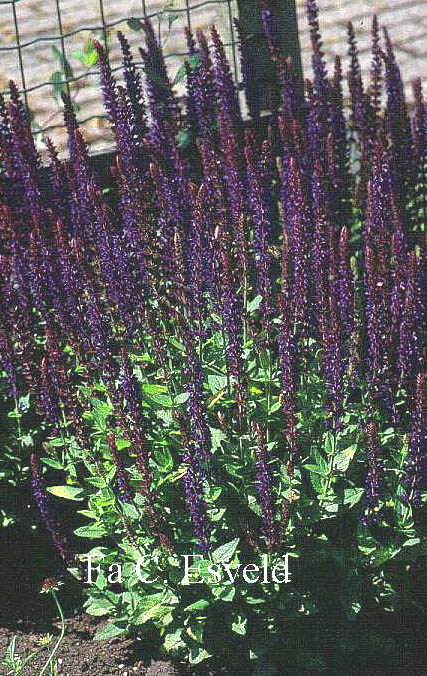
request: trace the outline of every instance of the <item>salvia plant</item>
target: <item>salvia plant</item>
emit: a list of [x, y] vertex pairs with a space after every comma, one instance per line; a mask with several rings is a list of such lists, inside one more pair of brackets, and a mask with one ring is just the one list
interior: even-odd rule
[[[197, 664], [235, 644], [235, 655], [299, 674], [306, 668], [331, 669], [327, 655], [335, 655], [337, 668], [356, 659], [358, 634], [350, 629], [372, 604], [385, 612], [418, 605], [415, 598], [396, 587], [396, 571], [426, 554], [425, 511], [427, 469], [424, 340], [427, 135], [427, 107], [419, 79], [414, 82], [414, 108], [410, 115], [390, 36], [372, 20], [372, 66], [369, 81], [362, 80], [354, 31], [349, 25], [349, 68], [347, 76], [338, 56], [331, 71], [323, 52], [315, 0], [307, 0], [313, 55], [313, 78], [305, 82], [305, 109], [300, 107], [300, 88], [291, 61], [276, 48], [274, 15], [264, 2], [262, 16], [277, 76], [277, 102], [270, 117], [263, 119], [251, 72], [253, 55], [242, 35], [241, 59], [251, 120], [243, 120], [240, 96], [218, 30], [186, 36], [190, 54], [184, 70], [188, 96], [178, 101], [155, 31], [148, 20], [144, 21], [143, 75], [137, 69], [125, 35], [118, 35], [123, 54], [123, 81], [116, 80], [103, 47], [95, 41], [105, 107], [117, 143], [112, 192], [106, 195], [93, 167], [70, 100], [63, 97], [69, 156], [62, 161], [48, 138], [49, 178], [47, 186], [31, 134], [29, 117], [13, 82], [8, 101], [0, 100], [0, 336], [3, 376], [8, 385], [7, 406], [23, 437], [30, 416], [33, 441], [21, 447], [32, 473], [33, 498], [65, 566], [85, 583], [87, 613], [110, 616], [98, 639], [138, 633]], [[60, 498], [76, 502], [75, 524], [61, 518]], [[264, 576], [287, 560], [289, 584]], [[334, 641], [321, 630], [324, 614], [336, 617]], [[313, 652], [300, 650], [303, 630], [317, 637]], [[252, 564], [250, 583], [240, 575], [245, 565]]]

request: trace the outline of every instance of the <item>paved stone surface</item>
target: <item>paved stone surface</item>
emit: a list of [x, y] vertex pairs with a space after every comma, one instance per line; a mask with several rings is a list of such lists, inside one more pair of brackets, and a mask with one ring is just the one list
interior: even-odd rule
[[[62, 50], [58, 20], [57, 3], [61, 9], [62, 30], [66, 35], [63, 46], [78, 82], [73, 87], [72, 93], [80, 108], [78, 115], [81, 120], [92, 118], [84, 124], [86, 136], [94, 150], [100, 150], [112, 145], [106, 122], [98, 117], [102, 112], [97, 73], [89, 74], [72, 52], [83, 46], [88, 37], [94, 36], [102, 25], [100, 6], [104, 5], [104, 20], [112, 25], [111, 55], [113, 66], [119, 64], [119, 53], [113, 33], [119, 28], [126, 33], [137, 55], [137, 47], [141, 42], [141, 35], [129, 30], [126, 23], [128, 17], [142, 15], [144, 0], [81, 0], [18, 0], [15, 4], [17, 22], [20, 36], [22, 60], [26, 87], [30, 88], [28, 102], [40, 127], [54, 127], [48, 132], [62, 149], [64, 139], [62, 131], [55, 125], [61, 125], [61, 112], [54, 102], [49, 77], [59, 67], [51, 47]], [[370, 62], [370, 29], [373, 13], [377, 14], [381, 24], [389, 28], [410, 96], [410, 81], [420, 75], [427, 86], [427, 0], [318, 0], [321, 28], [325, 52], [332, 65], [335, 54], [346, 55], [346, 27], [349, 20], [353, 22], [358, 40], [362, 69], [367, 72]], [[0, 90], [6, 89], [9, 78], [15, 79], [21, 86], [21, 81], [12, 2], [0, 0]], [[212, 23], [217, 24], [226, 40], [230, 40], [228, 3], [224, 0], [220, 3], [210, 0], [202, 7], [203, 0], [188, 0], [193, 28], [205, 28]], [[169, 32], [166, 15], [161, 19], [160, 32], [167, 54], [183, 52], [185, 48], [182, 38], [186, 17], [186, 0], [175, 0], [173, 10], [178, 15]], [[304, 71], [306, 77], [311, 75], [311, 54], [304, 8], [305, 0], [297, 0], [297, 6]], [[146, 9], [149, 15], [160, 12], [165, 0], [145, 0]], [[183, 58], [182, 54], [168, 58], [172, 74], [176, 72]], [[231, 0], [232, 15], [237, 16], [237, 2]]]

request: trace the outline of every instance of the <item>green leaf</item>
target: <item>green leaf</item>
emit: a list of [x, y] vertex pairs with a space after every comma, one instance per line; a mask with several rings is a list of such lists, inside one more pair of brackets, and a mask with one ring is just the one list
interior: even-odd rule
[[62, 106], [62, 92], [65, 91], [65, 78], [62, 72], [57, 71], [52, 73], [48, 81], [53, 85], [53, 95], [58, 106]]
[[334, 435], [331, 431], [327, 431], [325, 434], [324, 448], [325, 452], [329, 455], [333, 453], [334, 453], [334, 448], [335, 442]]
[[247, 617], [241, 614], [238, 614], [232, 621], [231, 627], [232, 631], [240, 635], [245, 635], [247, 631]]
[[210, 428], [212, 447], [212, 451], [214, 452], [219, 448], [221, 447], [221, 442], [225, 440], [226, 436], [222, 430], [218, 428]]
[[173, 13], [169, 13], [168, 16], [168, 28], [170, 31], [173, 24], [173, 23], [179, 19], [179, 14]]
[[99, 59], [98, 54], [94, 46], [93, 40], [90, 37], [85, 43], [83, 50], [85, 55], [86, 63], [89, 66], [93, 66], [97, 64]]
[[366, 525], [359, 523], [357, 531], [358, 548], [365, 554], [370, 554], [375, 551], [379, 544], [371, 534], [368, 527]]
[[354, 445], [350, 446], [337, 454], [334, 459], [334, 469], [340, 472], [346, 472], [356, 452], [357, 447], [354, 443]]
[[162, 395], [163, 394], [167, 393], [167, 388], [165, 385], [149, 383], [144, 383], [142, 387], [144, 392], [152, 396]]
[[99, 477], [89, 477], [84, 479], [84, 481], [90, 485], [94, 486], [98, 488], [101, 488], [105, 486], [105, 481], [103, 478]]
[[391, 546], [379, 547], [375, 550], [371, 559], [371, 562], [374, 567], [376, 567], [392, 559], [400, 552], [401, 548], [393, 545], [389, 545]]
[[57, 437], [59, 438], [54, 438], [49, 440], [46, 444], [47, 449], [48, 448], [53, 447], [63, 447], [65, 444], [65, 442], [63, 438], [61, 438]]
[[248, 507], [253, 511], [259, 516], [261, 516], [261, 508], [259, 504], [259, 501], [253, 496], [249, 495], [248, 498]]
[[186, 607], [184, 610], [188, 612], [193, 612], [203, 610], [208, 607], [210, 606], [210, 602], [206, 600], [202, 599], [201, 599]]
[[175, 632], [171, 633], [165, 635], [164, 641], [164, 645], [165, 649], [168, 653], [175, 653], [185, 647], [185, 643], [182, 639], [183, 628], [178, 628]]
[[85, 51], [80, 48], [73, 50], [72, 55], [72, 56], [78, 60], [84, 65], [86, 65], [86, 56], [84, 52]]
[[159, 593], [145, 595], [140, 598], [138, 604], [138, 610], [143, 610], [144, 612], [149, 609], [156, 605], [164, 599], [164, 592], [157, 592]]
[[364, 493], [364, 488], [349, 488], [344, 490], [344, 504], [349, 506], [350, 509], [359, 502], [362, 497]]
[[312, 464], [306, 464], [302, 465], [302, 467], [307, 470], [311, 473], [314, 473], [320, 475], [324, 477], [327, 477], [328, 473], [324, 471], [324, 470], [321, 466]]
[[226, 585], [218, 586], [212, 586], [212, 593], [214, 597], [220, 600], [226, 602], [230, 602], [234, 600], [235, 594], [235, 588], [231, 583]]
[[63, 73], [60, 71], [56, 71], [51, 74], [49, 78], [49, 82], [55, 85], [59, 85], [61, 86], [61, 88], [64, 83], [65, 79]]
[[213, 395], [217, 394], [226, 387], [227, 383], [227, 376], [223, 375], [209, 374], [208, 377], [208, 384]]
[[68, 60], [60, 50], [54, 45], [52, 45], [51, 50], [53, 56], [55, 60], [59, 61], [64, 79], [68, 79], [73, 77], [73, 70]]
[[258, 605], [263, 604], [267, 601], [263, 598], [258, 598], [250, 596], [246, 596], [246, 603], [250, 605]]
[[61, 59], [61, 53], [58, 48], [54, 45], [51, 46], [51, 51], [54, 59], [59, 60]]
[[168, 341], [168, 342], [180, 352], [184, 353], [185, 351], [185, 346], [179, 341], [175, 338], [174, 337], [170, 337]]
[[135, 506], [131, 503], [123, 502], [122, 505], [123, 510], [125, 514], [125, 515], [134, 520], [139, 518], [139, 513]]
[[82, 492], [82, 488], [73, 486], [64, 485], [62, 486], [57, 486], [47, 487], [47, 491], [56, 496], [65, 499], [77, 501], [82, 500], [81, 494]]
[[215, 563], [222, 563], [230, 561], [236, 550], [238, 546], [239, 542], [239, 538], [235, 538], [229, 542], [219, 547], [212, 552], [212, 558]]
[[90, 525], [86, 526], [80, 527], [74, 530], [75, 535], [91, 539], [95, 539], [100, 538], [106, 535], [107, 531], [105, 529], [102, 525]]
[[196, 69], [199, 66], [200, 62], [200, 58], [198, 54], [191, 54], [190, 56], [189, 54], [188, 61], [189, 65], [192, 70]]
[[179, 405], [184, 403], [188, 400], [189, 396], [189, 393], [187, 392], [183, 392], [185, 393], [181, 393], [175, 396], [174, 400], [176, 405]]
[[98, 63], [98, 54], [94, 46], [92, 38], [88, 38], [85, 42], [83, 49], [80, 48], [73, 51], [72, 56], [78, 60], [85, 66], [92, 67]]
[[63, 469], [63, 465], [58, 461], [51, 458], [42, 457], [41, 459], [40, 457], [41, 462], [46, 465], [56, 469]]
[[324, 457], [321, 454], [316, 447], [312, 447], [311, 454], [314, 460], [315, 464], [321, 468], [322, 472], [326, 475], [329, 473], [329, 469], [328, 464]]
[[124, 439], [116, 438], [116, 444], [117, 448], [119, 451], [124, 449], [127, 448], [131, 447], [131, 445], [132, 445], [130, 441]]
[[144, 25], [143, 24], [139, 19], [135, 18], [132, 18], [128, 19], [127, 24], [130, 30], [137, 32], [139, 32], [143, 30], [144, 29]]
[[185, 64], [182, 64], [176, 73], [172, 83], [172, 87], [184, 80], [186, 76], [186, 71]]
[[164, 472], [169, 471], [173, 468], [173, 459], [169, 449], [167, 446], [163, 446], [155, 449], [153, 453], [156, 462]]
[[126, 633], [126, 629], [118, 626], [111, 622], [101, 629], [97, 631], [93, 638], [93, 639], [98, 641], [102, 640], [106, 640], [120, 636], [125, 635]]
[[152, 619], [158, 619], [166, 615], [170, 612], [170, 605], [171, 597], [161, 593], [144, 596], [138, 606], [138, 611], [143, 607], [143, 611], [134, 619], [135, 624], [143, 624]]
[[94, 599], [91, 603], [85, 610], [86, 613], [95, 616], [101, 616], [106, 615], [112, 611], [114, 607], [112, 603], [106, 599]]
[[262, 296], [259, 294], [253, 298], [251, 301], [247, 303], [247, 309], [250, 314], [251, 314], [256, 311], [259, 307], [262, 301]]
[[189, 659], [190, 664], [198, 664], [212, 656], [207, 650], [198, 646], [193, 646], [190, 648]]
[[176, 137], [176, 141], [177, 145], [180, 149], [185, 149], [190, 145], [191, 139], [190, 133], [186, 130], [182, 129], [177, 133]]
[[107, 426], [106, 422], [108, 417], [113, 411], [113, 407], [105, 402], [100, 401], [96, 399], [92, 399], [93, 409], [92, 416], [95, 426], [98, 430], [103, 432], [107, 431]]
[[396, 494], [395, 505], [395, 511], [397, 519], [398, 525], [402, 528], [410, 528], [413, 524], [413, 518], [412, 509], [411, 505], [401, 498], [403, 498], [403, 491], [402, 487], [399, 487]]
[[171, 397], [167, 393], [167, 388], [163, 386], [146, 383], [142, 385], [142, 395], [145, 401], [155, 407], [160, 408], [169, 408], [173, 406]]

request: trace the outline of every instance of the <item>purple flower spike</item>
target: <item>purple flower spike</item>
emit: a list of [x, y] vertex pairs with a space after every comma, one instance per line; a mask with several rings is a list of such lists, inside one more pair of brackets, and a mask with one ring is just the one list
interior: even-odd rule
[[383, 63], [381, 45], [381, 41], [379, 33], [379, 28], [377, 16], [374, 15], [372, 23], [372, 54], [371, 77], [370, 99], [372, 108], [376, 116], [378, 116], [381, 105], [381, 93], [382, 77]]
[[17, 371], [16, 358], [13, 350], [13, 346], [5, 328], [5, 323], [3, 318], [3, 314], [0, 310], [0, 362], [6, 374], [7, 379], [9, 383], [11, 396], [12, 396], [16, 402], [18, 398], [18, 376]]
[[343, 412], [343, 399], [344, 395], [343, 382], [343, 360], [341, 351], [340, 338], [341, 331], [337, 303], [333, 290], [329, 298], [329, 334], [327, 344], [327, 351], [324, 355], [327, 398], [327, 405], [331, 420], [336, 428], [340, 428], [340, 422]]
[[243, 86], [249, 112], [252, 119], [258, 119], [261, 111], [261, 89], [256, 78], [256, 69], [254, 56], [255, 54], [253, 45], [250, 44], [250, 38], [243, 35], [241, 24], [236, 18], [234, 22], [238, 36]]
[[421, 290], [419, 276], [420, 274], [421, 262], [417, 260], [415, 252], [410, 252], [407, 257], [407, 278], [405, 296], [405, 300], [401, 318], [397, 365], [400, 383], [407, 391], [412, 391], [415, 375], [422, 364], [422, 354], [421, 333], [423, 325], [421, 299]]
[[223, 123], [227, 122], [229, 129], [235, 133], [240, 131], [242, 120], [236, 87], [231, 72], [229, 63], [227, 59], [223, 43], [215, 26], [211, 26], [210, 30], [213, 44], [214, 56], [214, 67], [215, 77], [219, 100], [219, 117], [223, 119]]
[[121, 31], [118, 31], [117, 35], [121, 45], [123, 60], [123, 65], [124, 77], [126, 85], [127, 94], [132, 110], [132, 114], [134, 121], [137, 143], [141, 143], [147, 132], [144, 99], [142, 89], [141, 77], [135, 66], [128, 41]]
[[197, 119], [197, 130], [199, 135], [204, 139], [211, 141], [217, 139], [217, 133], [215, 129], [216, 123], [216, 111], [217, 95], [215, 86], [211, 60], [205, 36], [199, 32], [197, 36], [199, 45], [197, 52], [199, 59], [199, 63], [196, 68], [192, 71], [192, 88], [194, 112]]
[[413, 146], [410, 123], [406, 105], [404, 87], [400, 69], [395, 57], [392, 44], [386, 29], [384, 29], [384, 34], [386, 46], [386, 52], [382, 54], [385, 62], [385, 83], [387, 95], [386, 118], [386, 128], [391, 141], [391, 151], [393, 159], [392, 165], [392, 179], [394, 190], [398, 200], [403, 204], [407, 203], [408, 189], [412, 189], [412, 181], [414, 166], [414, 159]]
[[285, 416], [285, 433], [290, 452], [288, 467], [288, 473], [292, 474], [294, 464], [298, 457], [298, 436], [296, 426], [297, 397], [299, 365], [298, 338], [294, 325], [295, 309], [295, 299], [293, 294], [289, 270], [289, 255], [288, 236], [284, 233], [282, 265], [282, 290], [278, 300], [280, 319], [278, 342], [282, 388], [283, 411]]
[[51, 427], [53, 432], [57, 435], [60, 421], [60, 402], [57, 390], [55, 390], [51, 375], [51, 366], [45, 356], [41, 363], [40, 378], [41, 384], [38, 405], [40, 412], [47, 422]]
[[356, 79], [360, 76], [361, 72], [358, 51], [357, 43], [353, 24], [350, 21], [347, 25], [348, 45], [348, 54], [350, 58], [350, 73], [352, 78]]
[[129, 357], [125, 348], [121, 348], [121, 354], [123, 374], [121, 378], [121, 388], [125, 403], [125, 411], [131, 416], [132, 424], [136, 427], [143, 428], [142, 413], [142, 402], [140, 388], [134, 375]]
[[181, 334], [185, 347], [186, 357], [187, 363], [185, 367], [185, 372], [187, 379], [186, 390], [188, 394], [187, 406], [188, 416], [190, 423], [191, 440], [194, 445], [194, 458], [200, 468], [208, 463], [211, 449], [211, 438], [208, 421], [206, 402], [203, 387], [203, 371], [195, 347], [195, 338], [189, 329], [181, 324]]
[[290, 240], [294, 262], [294, 272], [295, 294], [298, 299], [296, 310], [296, 316], [302, 336], [306, 336], [308, 325], [308, 291], [309, 279], [308, 272], [310, 263], [309, 238], [312, 222], [310, 204], [308, 200], [306, 177], [294, 158], [291, 158], [289, 180], [293, 204]]
[[191, 316], [195, 323], [195, 334], [198, 340], [202, 339], [204, 335], [204, 321], [206, 314], [206, 301], [204, 294], [206, 287], [206, 273], [209, 274], [206, 270], [206, 258], [205, 247], [207, 243], [204, 232], [206, 220], [206, 215], [204, 209], [209, 193], [209, 189], [206, 183], [202, 183], [197, 193], [193, 195], [193, 217], [190, 224], [191, 230], [190, 236], [191, 240], [189, 255], [190, 277], [189, 282], [190, 310]]
[[214, 67], [216, 87], [218, 94], [218, 106], [219, 133], [222, 145], [225, 181], [235, 238], [241, 251], [245, 250], [245, 243], [241, 241], [240, 219], [245, 210], [244, 166], [242, 159], [242, 120], [237, 93], [223, 45], [216, 28], [212, 26], [211, 30], [214, 52]]
[[129, 481], [128, 474], [118, 453], [114, 432], [110, 431], [108, 435], [108, 445], [111, 457], [116, 468], [116, 487], [121, 500], [127, 503], [131, 503], [134, 497], [134, 493]]
[[351, 182], [349, 168], [349, 147], [347, 135], [346, 121], [344, 113], [342, 83], [342, 71], [340, 58], [337, 56], [335, 60], [335, 65], [334, 76], [329, 86], [330, 92], [330, 99], [329, 108], [331, 132], [329, 136], [332, 151], [331, 156], [333, 169], [329, 171], [331, 178], [332, 186], [334, 194], [333, 200], [336, 210], [336, 217], [342, 224], [346, 222], [350, 215], [351, 209], [349, 197], [350, 195], [350, 186]]
[[348, 228], [344, 225], [340, 233], [339, 249], [339, 281], [338, 285], [339, 291], [339, 300], [340, 318], [343, 330], [343, 334], [344, 338], [348, 338], [351, 334], [354, 324], [354, 319], [353, 315], [354, 307], [354, 284], [351, 271], [348, 247]]
[[[264, 320], [265, 338], [269, 341], [270, 319], [273, 313], [271, 267], [271, 256], [269, 249], [271, 242], [273, 223], [273, 209], [271, 195], [270, 177], [267, 166], [260, 166], [255, 159], [257, 152], [254, 135], [247, 129], [245, 152], [247, 161], [248, 183], [248, 197], [251, 214], [254, 226], [254, 242], [255, 264], [257, 272], [257, 291], [262, 296], [261, 312]], [[271, 150], [267, 140], [263, 148], [263, 155], [268, 158]]]
[[32, 480], [33, 496], [43, 521], [52, 538], [53, 543], [58, 550], [62, 558], [66, 563], [70, 563], [72, 559], [68, 547], [67, 540], [61, 532], [59, 524], [53, 515], [53, 508], [51, 499], [46, 490], [46, 485], [41, 472], [41, 468], [36, 454], [32, 453], [30, 459], [30, 465], [32, 473]]
[[260, 0], [261, 10], [261, 20], [268, 47], [269, 47], [271, 53], [275, 54], [277, 50], [277, 35], [276, 28], [270, 8], [269, 8], [267, 0]]
[[241, 299], [234, 282], [230, 262], [230, 258], [227, 249], [226, 237], [224, 235], [221, 245], [221, 259], [222, 263], [221, 286], [222, 318], [224, 327], [227, 337], [226, 355], [229, 372], [234, 381], [235, 400], [238, 407], [239, 417], [243, 418], [246, 411], [246, 378], [244, 370], [242, 350], [243, 334], [243, 307]]
[[404, 481], [407, 502], [415, 506], [421, 505], [421, 491], [426, 486], [427, 480], [427, 416], [426, 377], [425, 373], [419, 373], [416, 380], [415, 403], [412, 419], [412, 423], [408, 455], [406, 460]]
[[43, 193], [40, 182], [41, 159], [35, 147], [34, 138], [31, 131], [29, 116], [19, 96], [15, 85], [11, 81], [11, 99], [8, 104], [8, 113], [10, 121], [10, 129], [12, 133], [12, 154], [14, 165], [14, 176], [17, 181], [17, 188], [21, 191], [21, 199], [24, 199], [30, 216], [36, 223], [40, 220], [44, 206]]
[[264, 431], [257, 422], [253, 427], [253, 432], [256, 437], [257, 442], [256, 455], [257, 461], [256, 465], [257, 473], [256, 472], [257, 479], [259, 503], [261, 508], [263, 531], [266, 538], [267, 550], [273, 549], [277, 537], [276, 526], [274, 516], [274, 505], [273, 482], [271, 471], [268, 461], [268, 454]]
[[423, 223], [427, 222], [427, 103], [424, 96], [420, 77], [413, 82], [413, 87], [415, 106], [415, 111], [413, 116], [412, 127], [414, 150], [415, 174], [415, 178], [419, 185], [416, 194], [416, 201], [419, 211], [415, 213], [415, 220], [419, 225], [419, 231], [423, 230]]
[[98, 55], [98, 61], [101, 79], [101, 87], [103, 95], [105, 108], [110, 122], [115, 127], [117, 120], [117, 92], [115, 79], [112, 73], [108, 57], [104, 47], [96, 40], [92, 41]]
[[310, 35], [313, 51], [319, 53], [323, 56], [323, 52], [321, 52], [322, 43], [321, 38], [319, 23], [319, 12], [316, 0], [307, 0], [306, 5], [306, 11], [307, 19], [310, 29]]
[[184, 483], [188, 507], [192, 521], [194, 535], [204, 555], [208, 554], [209, 548], [209, 544], [210, 526], [207, 514], [207, 506], [203, 496], [203, 489], [198, 466], [198, 462], [194, 454], [194, 447], [189, 438], [189, 427], [187, 418], [175, 408], [174, 415], [180, 429], [183, 451], [182, 455], [183, 461], [187, 467]]
[[365, 513], [361, 521], [367, 525], [375, 525], [378, 520], [378, 508], [383, 485], [383, 476], [384, 472], [380, 457], [380, 450], [377, 433], [377, 428], [375, 422], [369, 422], [366, 426], [365, 435], [367, 447], [367, 452], [368, 470], [365, 481], [364, 505], [365, 509]]
[[161, 46], [160, 46], [151, 22], [148, 18], [144, 20], [145, 49], [140, 49], [140, 53], [144, 63], [147, 87], [146, 86], [151, 115], [155, 118], [159, 117], [159, 119], [167, 118], [174, 119], [177, 109], [176, 103], [172, 87], [167, 71]]
[[307, 0], [306, 7], [307, 17], [310, 28], [310, 35], [313, 52], [312, 59], [314, 75], [314, 91], [316, 103], [316, 116], [318, 127], [318, 132], [321, 137], [326, 137], [328, 126], [328, 99], [327, 70], [323, 51], [318, 18], [318, 10], [316, 0]]

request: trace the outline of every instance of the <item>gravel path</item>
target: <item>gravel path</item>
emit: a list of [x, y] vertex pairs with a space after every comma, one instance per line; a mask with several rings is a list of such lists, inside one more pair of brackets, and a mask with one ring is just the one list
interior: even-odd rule
[[[349, 20], [353, 21], [358, 38], [362, 67], [365, 71], [369, 68], [370, 28], [373, 12], [377, 13], [381, 23], [390, 31], [410, 96], [410, 80], [419, 75], [427, 85], [427, 1], [421, 0], [318, 0], [321, 27], [325, 51], [331, 63], [335, 54], [345, 55], [346, 26]], [[61, 125], [61, 114], [52, 97], [52, 88], [48, 83], [49, 77], [59, 67], [51, 47], [61, 50], [62, 46], [58, 38], [57, 0], [19, 0], [15, 5], [22, 49], [22, 58], [27, 87], [43, 86], [28, 92], [28, 102], [37, 122], [43, 127]], [[63, 32], [69, 34], [64, 41], [64, 48], [75, 75], [80, 78], [73, 94], [80, 107], [79, 114], [80, 120], [102, 114], [97, 74], [85, 75], [87, 71], [73, 54], [102, 24], [100, 13], [100, 0], [59, 0]], [[135, 49], [141, 40], [140, 34], [128, 30], [126, 23], [126, 17], [141, 15], [142, 0], [104, 0], [105, 22], [115, 24], [114, 31], [119, 27], [126, 32]], [[210, 1], [203, 7], [198, 7], [202, 0], [189, 0], [193, 28], [204, 28], [215, 22], [221, 29], [222, 34], [228, 39], [228, 11], [226, 1], [219, 4]], [[0, 52], [0, 91], [6, 88], [8, 80], [12, 78], [21, 83], [17, 49]], [[0, 48], [17, 46], [11, 2], [0, 4]], [[86, 134], [93, 150], [100, 150], [112, 144], [105, 121], [96, 117], [85, 124]], [[304, 9], [305, 0], [297, 0], [300, 36], [305, 74], [311, 75], [311, 54]], [[173, 24], [165, 45], [166, 52], [183, 52], [182, 29], [186, 22], [186, 13], [182, 10]], [[151, 14], [160, 10], [165, 0], [145, 0], [147, 11]], [[170, 72], [175, 73], [183, 59], [182, 55], [169, 58]], [[114, 65], [118, 63], [119, 54], [114, 36], [111, 42], [111, 55]], [[63, 136], [61, 129], [52, 129], [49, 133], [62, 148]], [[186, 5], [185, 0], [175, 0], [173, 8], [184, 10]], [[166, 38], [168, 21], [164, 18], [162, 24], [162, 37]], [[232, 1], [233, 15], [237, 15], [235, 0]], [[43, 42], [31, 42], [42, 36]]]

